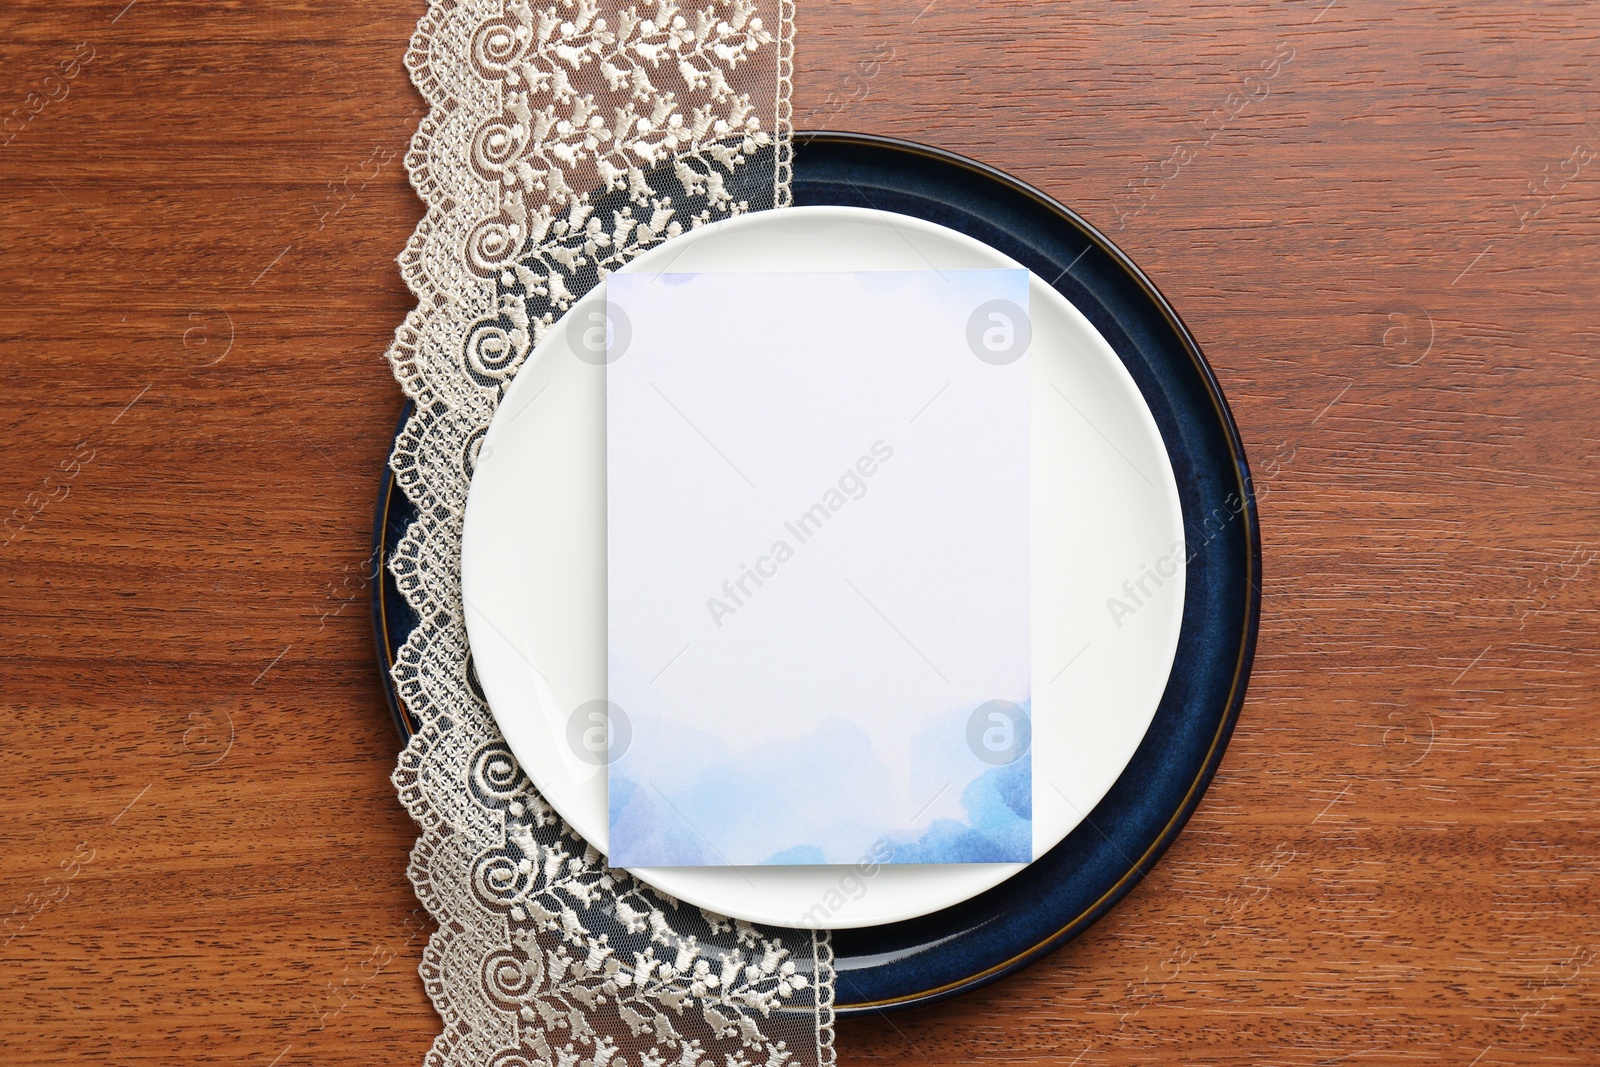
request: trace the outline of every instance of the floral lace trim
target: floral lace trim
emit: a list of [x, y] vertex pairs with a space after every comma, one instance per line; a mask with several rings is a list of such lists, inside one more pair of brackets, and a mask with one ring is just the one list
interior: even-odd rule
[[505, 745], [473, 676], [462, 614], [459, 566], [462, 514], [479, 442], [509, 381], [560, 314], [611, 271], [646, 249], [710, 221], [789, 203], [793, 0], [651, 0], [432, 0], [406, 53], [406, 64], [429, 105], [405, 160], [427, 211], [398, 261], [418, 304], [397, 331], [389, 360], [416, 410], [396, 442], [390, 466], [419, 513], [391, 561], [392, 573], [420, 622], [398, 654], [393, 676], [400, 696], [422, 725], [402, 756], [393, 781], [421, 831], [408, 869], [419, 898], [439, 923], [420, 972], [445, 1025], [426, 1060], [435, 1065], [675, 1067], [833, 1064], [833, 965], [827, 935], [759, 927], [688, 907], [612, 869], [536, 794]]

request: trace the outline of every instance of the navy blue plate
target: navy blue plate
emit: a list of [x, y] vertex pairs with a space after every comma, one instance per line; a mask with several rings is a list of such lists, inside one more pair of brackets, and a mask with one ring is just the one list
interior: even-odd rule
[[[1022, 872], [970, 901], [922, 918], [867, 929], [836, 931], [837, 1012], [844, 1016], [929, 1004], [977, 988], [1031, 963], [1086, 930], [1151, 869], [1193, 812], [1217, 768], [1242, 702], [1253, 655], [1259, 612], [1260, 542], [1256, 511], [1245, 454], [1224, 396], [1193, 338], [1155, 286], [1109, 240], [1064, 206], [1004, 173], [947, 152], [902, 141], [859, 134], [813, 133], [796, 136], [793, 197], [797, 205], [847, 205], [898, 212], [938, 223], [991, 245], [1047, 280], [1091, 320], [1126, 365], [1158, 423], [1176, 477], [1191, 554], [1176, 662], [1148, 732], [1118, 781], [1078, 828]], [[380, 581], [374, 585], [374, 623], [384, 675], [415, 621], [383, 564], [415, 513], [386, 470], [373, 531]], [[403, 736], [417, 728], [390, 686], [390, 703]]]

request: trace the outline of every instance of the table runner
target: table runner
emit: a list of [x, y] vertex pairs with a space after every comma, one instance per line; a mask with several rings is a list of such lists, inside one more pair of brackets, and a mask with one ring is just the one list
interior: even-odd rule
[[613, 0], [432, 0], [407, 50], [406, 65], [429, 106], [405, 160], [426, 212], [399, 261], [418, 304], [398, 330], [388, 358], [415, 410], [396, 442], [390, 467], [418, 513], [390, 565], [420, 623], [399, 652], [393, 675], [400, 696], [422, 725], [402, 756], [392, 780], [421, 831], [408, 870], [418, 896], [439, 924], [419, 970], [444, 1024], [425, 1061], [432, 1065], [674, 1067], [832, 1064], [833, 960], [826, 933], [759, 927], [686, 906], [615, 870], [567, 826], [521, 775], [471, 672], [459, 576], [462, 515], [478, 447], [506, 386], [554, 322], [582, 295], [628, 259], [695, 226], [789, 203], [792, 0], [620, 3]]

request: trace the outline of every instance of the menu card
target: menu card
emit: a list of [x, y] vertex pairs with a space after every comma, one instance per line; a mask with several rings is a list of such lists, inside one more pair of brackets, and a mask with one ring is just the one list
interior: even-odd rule
[[606, 282], [610, 862], [615, 866], [1025, 862], [1031, 860], [1028, 274], [1022, 270], [770, 274], [615, 274]]

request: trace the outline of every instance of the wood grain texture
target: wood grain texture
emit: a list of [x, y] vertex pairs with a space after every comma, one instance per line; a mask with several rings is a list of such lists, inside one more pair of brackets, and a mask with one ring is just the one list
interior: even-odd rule
[[[1262, 636], [1249, 699], [1219, 776], [1189, 828], [1152, 875], [1087, 935], [1020, 975], [946, 1006], [841, 1025], [842, 1063], [1591, 1064], [1600, 1061], [1600, 802], [1596, 370], [1600, 344], [1600, 131], [1594, 124], [1600, 12], [1586, 2], [1074, 2], [802, 0], [796, 105], [801, 124], [904, 136], [972, 155], [1042, 187], [1112, 235], [1159, 284], [1201, 341], [1233, 405], [1255, 465], [1266, 549]], [[421, 106], [399, 63], [420, 6], [12, 0], [0, 14], [0, 111], [32, 115], [0, 132], [1, 440], [1, 596], [0, 897], [4, 1063], [418, 1063], [438, 1025], [414, 972], [426, 932], [403, 873], [413, 831], [387, 780], [396, 746], [373, 663], [363, 576], [373, 495], [400, 400], [381, 354], [410, 302], [393, 262], [421, 212], [398, 163]]]

